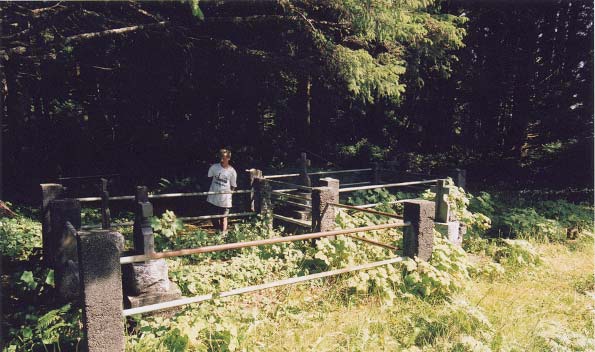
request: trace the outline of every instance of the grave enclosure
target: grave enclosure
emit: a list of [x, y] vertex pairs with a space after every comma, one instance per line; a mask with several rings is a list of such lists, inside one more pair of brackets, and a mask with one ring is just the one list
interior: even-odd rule
[[[306, 155], [302, 154], [299, 173], [280, 175], [263, 175], [261, 170], [247, 170], [252, 188], [228, 193], [249, 196], [249, 209], [232, 213], [228, 217], [248, 217], [258, 215], [268, 220], [271, 225], [275, 222], [290, 224], [308, 233], [246, 242], [232, 243], [162, 252], [155, 252], [153, 231], [149, 220], [154, 215], [152, 201], [185, 197], [203, 197], [215, 192], [172, 193], [151, 195], [145, 186], [138, 186], [132, 196], [109, 197], [106, 180], [102, 179], [99, 197], [67, 198], [69, 192], [60, 184], [42, 184], [42, 226], [44, 261], [47, 266], [55, 270], [57, 292], [61, 300], [81, 303], [83, 310], [83, 324], [86, 338], [84, 344], [89, 351], [124, 351], [124, 317], [132, 315], [152, 312], [223, 297], [312, 280], [399, 262], [405, 257], [416, 257], [428, 261], [432, 253], [434, 228], [447, 235], [451, 241], [460, 244], [464, 230], [450, 212], [446, 200], [451, 188], [443, 178], [429, 178], [415, 181], [391, 182], [400, 173], [390, 168], [384, 168], [378, 163], [363, 169], [308, 172], [309, 162]], [[325, 237], [333, 238], [345, 235], [370, 245], [380, 246], [394, 251], [402, 250], [402, 256], [395, 256], [386, 260], [216, 293], [191, 297], [182, 297], [179, 288], [169, 280], [166, 258], [294, 241], [313, 240]], [[404, 205], [403, 215], [385, 213], [370, 209], [379, 204], [368, 204], [356, 206], [341, 204], [341, 196], [358, 190], [420, 186], [424, 188], [431, 187], [436, 194], [435, 202], [414, 199], [396, 201]], [[384, 224], [347, 229], [335, 229], [335, 215], [338, 208], [375, 214], [389, 219]], [[390, 228], [403, 228], [403, 249], [355, 234]], [[132, 203], [135, 216], [133, 223], [112, 224], [109, 204], [113, 201], [126, 201]], [[101, 225], [81, 226], [81, 203], [100, 203], [102, 219]], [[122, 226], [133, 226], [133, 249], [124, 251], [124, 237], [116, 229]], [[206, 215], [180, 218], [184, 221], [205, 220], [222, 216]], [[456, 184], [464, 185], [464, 170], [457, 170], [453, 176]], [[339, 177], [361, 178], [356, 182], [340, 182]]]

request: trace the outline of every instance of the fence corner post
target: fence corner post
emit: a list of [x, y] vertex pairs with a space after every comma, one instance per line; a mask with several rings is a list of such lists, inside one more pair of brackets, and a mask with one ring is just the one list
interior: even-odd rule
[[255, 212], [263, 216], [272, 223], [272, 213], [273, 209], [271, 200], [272, 188], [269, 181], [267, 179], [260, 177], [255, 177], [253, 184], [255, 198], [254, 205]]
[[446, 180], [442, 179], [437, 181], [437, 185], [432, 187], [431, 186], [431, 191], [435, 193], [435, 222], [446, 223], [450, 221], [450, 206], [446, 198], [450, 193], [451, 187], [446, 184]]
[[133, 227], [133, 241], [135, 252], [142, 254], [150, 254], [154, 253], [154, 236], [150, 222], [150, 219], [153, 215], [153, 207], [148, 198], [148, 190], [146, 186], [139, 186], [136, 188], [135, 201], [135, 219]]
[[57, 296], [61, 300], [68, 300], [77, 299], [80, 295], [77, 273], [78, 258], [77, 245], [75, 237], [76, 231], [81, 229], [81, 205], [79, 201], [75, 199], [57, 199], [50, 202], [49, 207], [51, 229], [46, 238], [46, 246], [44, 249], [43, 255], [47, 265], [54, 269], [55, 275], [55, 284]]
[[328, 178], [319, 179], [323, 185], [322, 187], [317, 187], [312, 189], [312, 231], [317, 232], [321, 232], [334, 230], [336, 225], [335, 220], [336, 215], [334, 207], [327, 203], [339, 203], [339, 188], [340, 184], [338, 179]]
[[427, 262], [431, 257], [433, 248], [434, 237], [433, 233], [434, 227], [434, 222], [435, 206], [434, 202], [423, 200], [413, 200], [404, 202], [404, 220], [412, 225], [404, 227], [403, 246], [403, 255], [411, 258], [416, 257]]
[[250, 199], [250, 211], [255, 211], [255, 179], [258, 178], [263, 178], [263, 173], [261, 170], [252, 168], [248, 170], [251, 190]]
[[371, 164], [372, 168], [373, 180], [373, 184], [380, 184], [381, 182], [381, 178], [380, 176], [381, 172], [380, 163], [376, 162], [372, 162]]
[[[60, 199], [63, 197], [65, 189], [62, 184], [49, 183], [44, 184], [40, 184], [41, 190], [41, 212], [42, 234], [42, 246], [44, 254], [48, 249], [48, 244], [51, 228], [51, 218], [50, 214], [49, 207], [51, 201], [56, 199]], [[44, 258], [44, 261], [49, 264], [48, 258]]]
[[307, 158], [307, 153], [303, 152], [302, 151], [299, 161], [299, 165], [300, 169], [298, 183], [302, 185], [307, 187], [311, 187], [312, 185], [311, 179], [308, 173], [308, 169], [311, 165], [311, 161]]
[[467, 174], [465, 169], [455, 168], [453, 169], [449, 169], [447, 173], [448, 176], [451, 177], [455, 185], [455, 186], [460, 187], [464, 189], [466, 188], [466, 180]]
[[101, 178], [100, 183], [101, 210], [102, 224], [102, 229], [109, 229], [111, 226], [111, 216], [109, 206], [108, 180], [104, 178]]
[[84, 348], [90, 352], [123, 352], [125, 348], [124, 329], [122, 284], [120, 258], [124, 240], [119, 232], [104, 230], [99, 230], [90, 232], [79, 232], [77, 236], [77, 243], [79, 260], [80, 289], [82, 294], [83, 324], [85, 333]]

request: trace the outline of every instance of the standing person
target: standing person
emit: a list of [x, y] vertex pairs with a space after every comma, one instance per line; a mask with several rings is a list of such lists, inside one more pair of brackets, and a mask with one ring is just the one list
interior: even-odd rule
[[[212, 181], [209, 192], [230, 192], [236, 189], [237, 174], [234, 168], [228, 163], [231, 159], [231, 152], [226, 149], [220, 149], [219, 154], [220, 162], [212, 165], [208, 171], [208, 177], [212, 177]], [[208, 195], [207, 202], [211, 204], [216, 215], [229, 215], [229, 210], [232, 206], [232, 193], [227, 193], [225, 194], [218, 194]], [[213, 226], [225, 233], [227, 230], [227, 217], [212, 219]]]

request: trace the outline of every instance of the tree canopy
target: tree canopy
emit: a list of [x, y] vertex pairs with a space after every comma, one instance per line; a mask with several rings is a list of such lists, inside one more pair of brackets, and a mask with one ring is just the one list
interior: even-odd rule
[[160, 176], [200, 174], [218, 148], [225, 146], [234, 150], [234, 162], [246, 167], [282, 166], [293, 161], [300, 151], [310, 151], [341, 165], [360, 164], [375, 159], [411, 160], [411, 153], [433, 155], [434, 160], [480, 169], [486, 165], [498, 170], [503, 161], [519, 172], [546, 172], [562, 160], [578, 168], [589, 162], [587, 149], [592, 145], [592, 93], [593, 41], [592, 4], [585, 1], [554, 1], [538, 5], [530, 2], [501, 4], [427, 0], [235, 1], [192, 1], [186, 2], [9, 2], [1, 4], [1, 71], [3, 107], [3, 154], [5, 182], [14, 196], [51, 177], [117, 172], [142, 183]]

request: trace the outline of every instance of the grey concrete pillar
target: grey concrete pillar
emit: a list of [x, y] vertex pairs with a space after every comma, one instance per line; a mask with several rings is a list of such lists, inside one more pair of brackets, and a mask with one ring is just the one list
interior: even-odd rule
[[317, 187], [312, 189], [312, 231], [318, 232], [334, 230], [336, 224], [335, 219], [336, 215], [334, 206], [327, 205], [330, 203], [339, 203], [339, 180], [329, 178], [321, 179], [322, 184], [326, 183], [326, 187]]
[[109, 206], [108, 180], [104, 178], [101, 178], [100, 183], [101, 208], [102, 222], [102, 229], [111, 229], [111, 216]]
[[372, 178], [373, 184], [379, 184], [381, 183], [381, 179], [380, 174], [381, 173], [380, 168], [380, 163], [376, 162], [373, 162], [371, 166], [372, 166]]
[[451, 186], [447, 186], [446, 180], [438, 180], [437, 185], [432, 187], [431, 186], [431, 191], [435, 193], [435, 221], [438, 222], [445, 223], [451, 220], [450, 217], [450, 207], [447, 200], [447, 196], [451, 193]]
[[272, 188], [269, 181], [267, 179], [259, 177], [254, 178], [253, 186], [255, 198], [254, 204], [255, 212], [263, 216], [268, 219], [272, 216], [273, 210], [271, 200]]
[[466, 170], [464, 169], [454, 168], [456, 169], [452, 169], [448, 170], [447, 175], [452, 178], [455, 185], [455, 186], [460, 187], [465, 189], [466, 187]]
[[433, 238], [435, 206], [433, 202], [424, 200], [412, 200], [404, 203], [404, 221], [412, 223], [404, 228], [403, 249], [403, 255], [411, 258], [416, 257], [427, 262], [431, 258], [433, 247]]
[[[41, 184], [41, 212], [42, 234], [42, 246], [45, 253], [48, 246], [49, 234], [51, 230], [51, 218], [49, 210], [49, 205], [52, 200], [58, 199], [62, 199], [65, 189], [61, 184], [48, 183], [50, 184]], [[47, 256], [44, 260], [49, 264]]]
[[90, 232], [78, 232], [77, 240], [79, 259], [79, 273], [81, 280], [81, 285], [83, 316], [83, 325], [86, 338], [83, 343], [84, 350], [91, 352], [123, 352], [125, 347], [124, 330], [124, 320], [122, 316], [123, 305], [121, 269], [119, 260], [124, 241], [121, 233], [105, 230]]
[[254, 180], [257, 178], [262, 178], [263, 174], [261, 170], [252, 168], [252, 169], [247, 170], [249, 174], [249, 183], [251, 188], [250, 205], [250, 209], [251, 211], [255, 211], [255, 197], [254, 184]]
[[80, 229], [81, 225], [81, 206], [79, 201], [74, 199], [62, 199], [51, 201], [49, 205], [49, 211], [51, 219], [51, 230], [47, 237], [47, 246], [44, 250], [44, 257], [49, 265], [54, 269], [57, 298], [62, 301], [71, 301], [79, 297], [78, 256], [76, 238], [76, 231]]
[[337, 201], [338, 203], [338, 197], [340, 185], [340, 180], [336, 179], [330, 177], [320, 178], [320, 186], [323, 187], [328, 187], [332, 189], [333, 193], [336, 193]]
[[[134, 263], [125, 265], [122, 269], [124, 292], [126, 296], [125, 304], [129, 307], [136, 307], [148, 304], [156, 303], [174, 299], [181, 297], [181, 292], [178, 286], [170, 281], [168, 275], [168, 266], [164, 259], [148, 260], [142, 263]], [[150, 221], [150, 219], [153, 215], [153, 206], [149, 201], [147, 187], [138, 186], [135, 194], [136, 208], [135, 220], [133, 232], [134, 252], [147, 255], [155, 253], [154, 235]]]
[[44, 257], [46, 261], [51, 267], [55, 267], [56, 265], [69, 259], [76, 259], [76, 243], [71, 239], [65, 238], [65, 233], [66, 223], [69, 222], [77, 230], [81, 228], [81, 206], [79, 201], [75, 199], [56, 199], [49, 202], [48, 210], [50, 221], [49, 231], [44, 238]]
[[133, 243], [135, 252], [141, 254], [151, 254], [155, 252], [154, 245], [154, 237], [151, 224], [150, 223], [150, 219], [153, 215], [153, 207], [149, 200], [147, 187], [143, 186], [138, 186], [136, 190], [135, 199], [135, 219], [133, 227]]
[[307, 158], [307, 154], [305, 153], [301, 153], [301, 157], [299, 161], [300, 172], [299, 175], [298, 183], [302, 185], [307, 187], [311, 187], [312, 186], [310, 177], [308, 174], [308, 167], [311, 166], [311, 161]]

